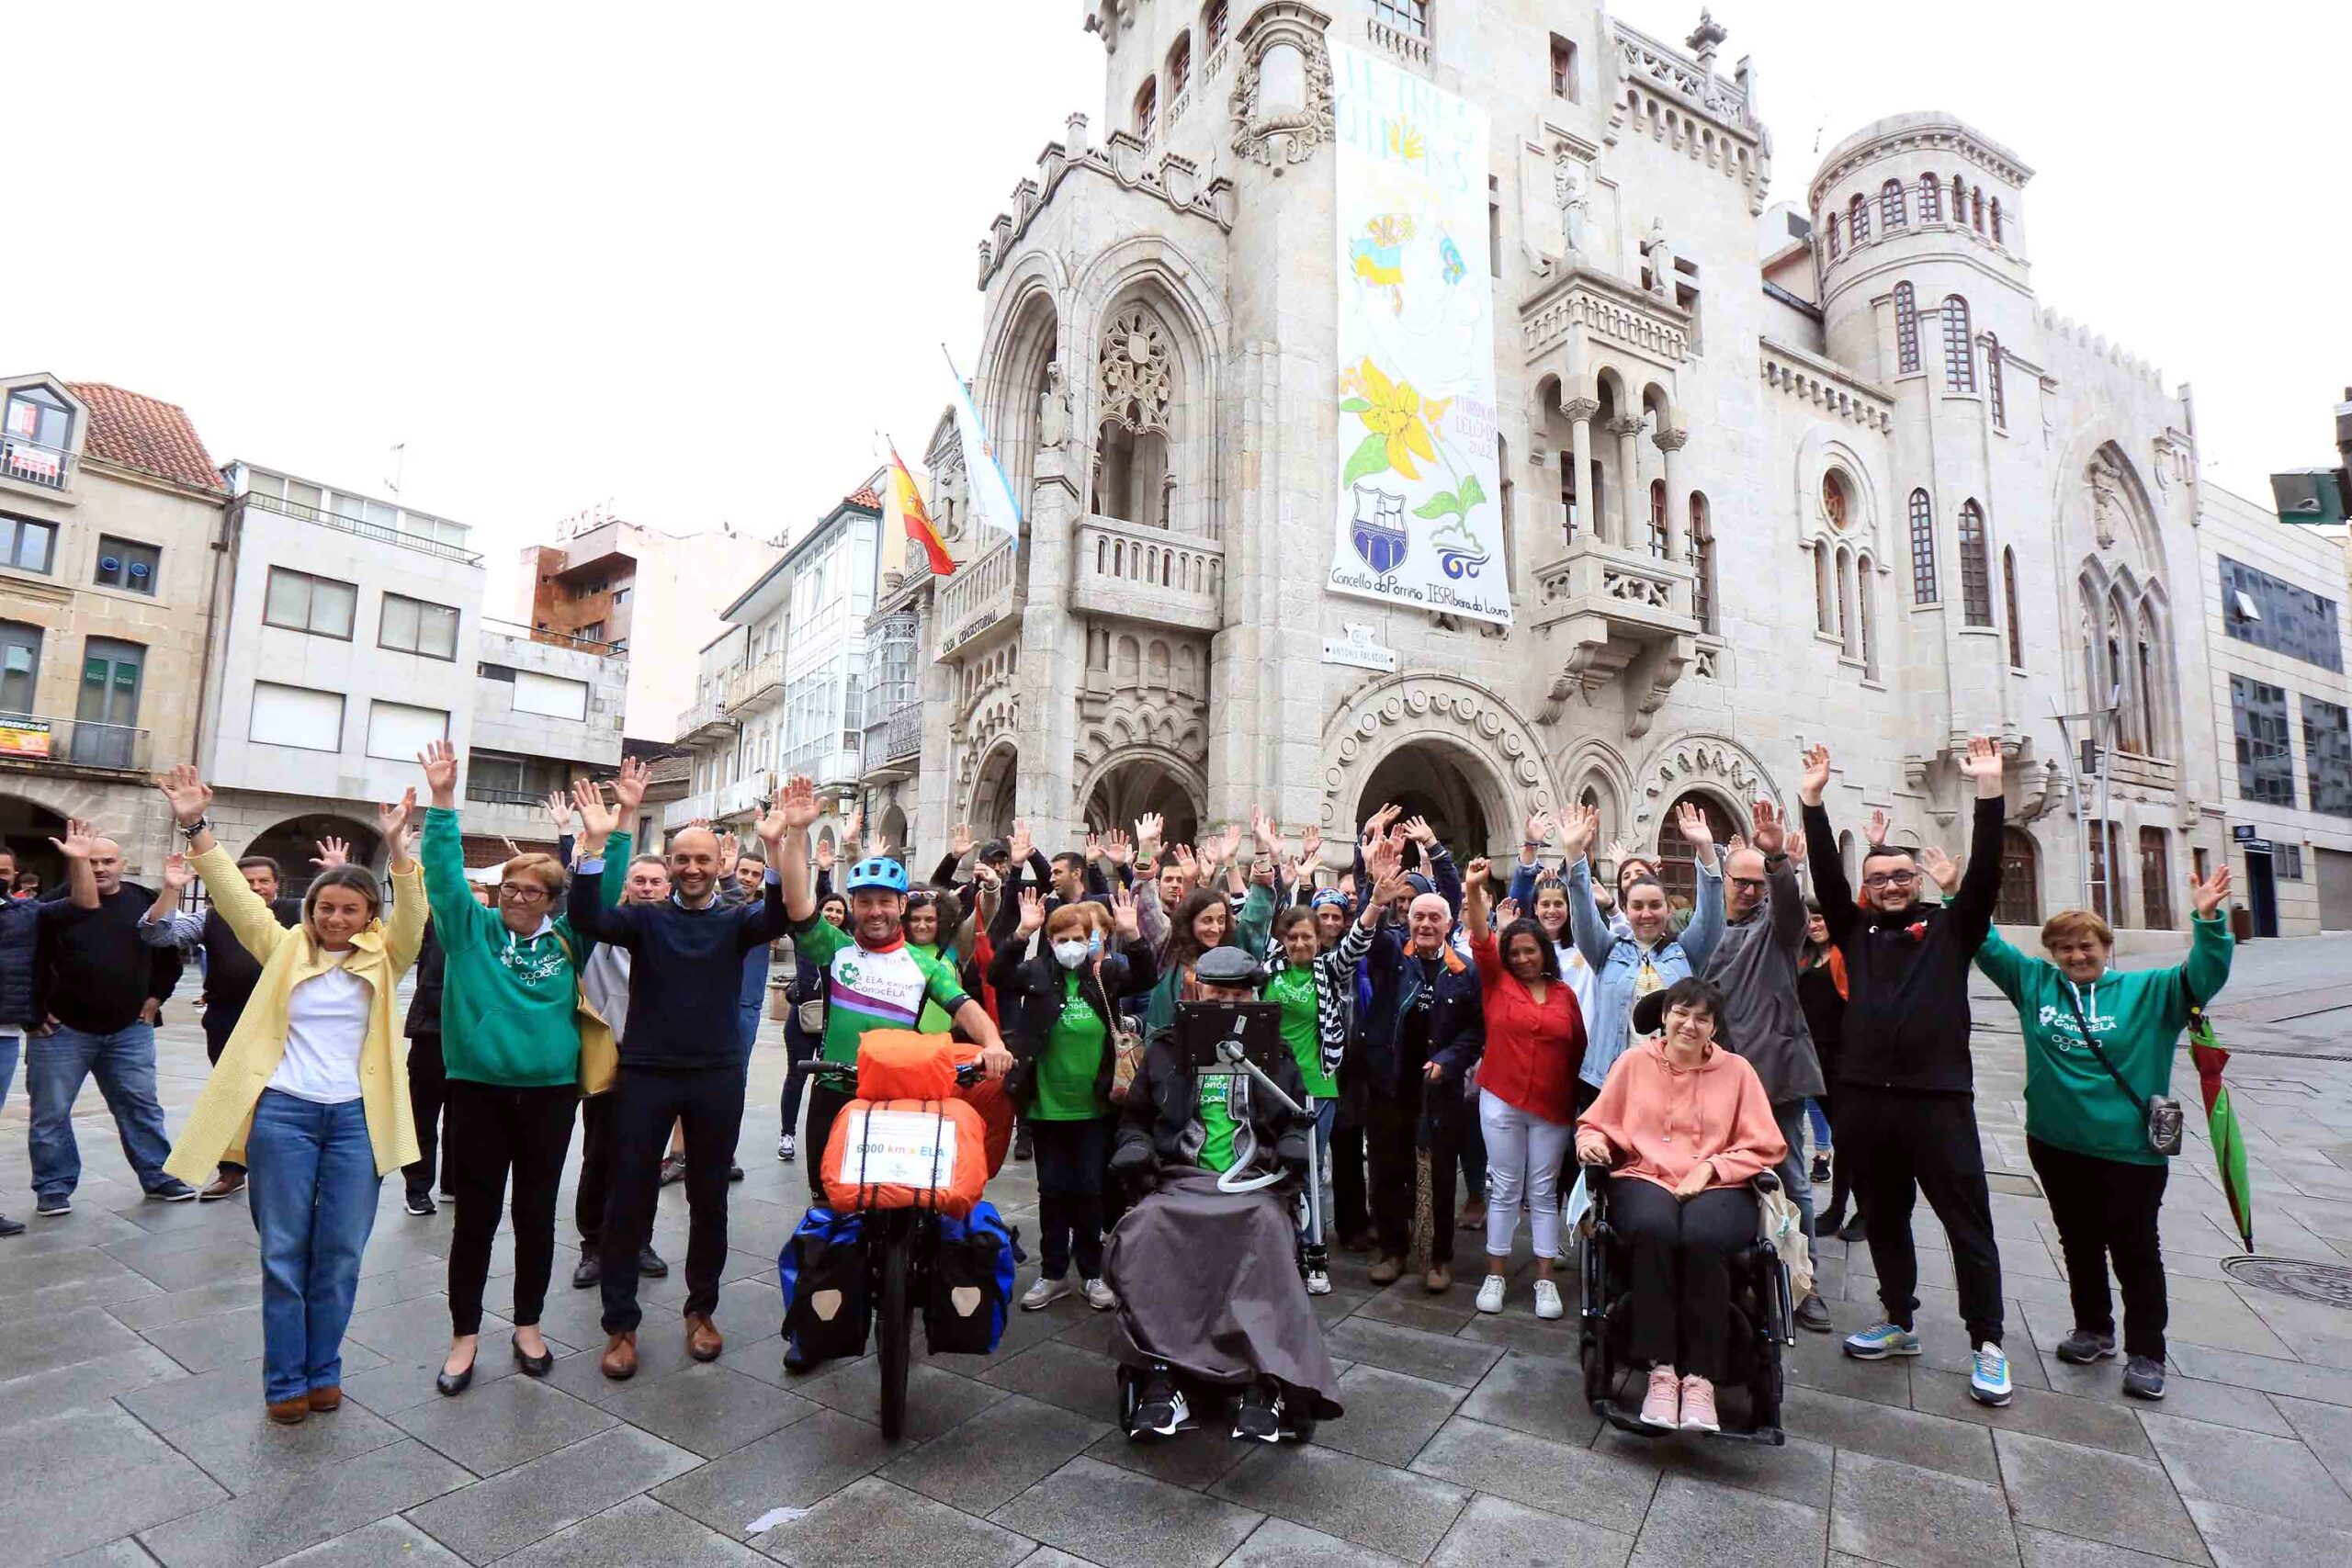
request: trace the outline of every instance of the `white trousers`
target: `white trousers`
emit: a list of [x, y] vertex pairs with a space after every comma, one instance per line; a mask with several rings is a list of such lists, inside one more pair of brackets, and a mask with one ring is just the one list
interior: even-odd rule
[[1508, 1257], [1514, 1242], [1522, 1201], [1531, 1212], [1533, 1250], [1539, 1258], [1556, 1259], [1560, 1252], [1560, 1212], [1557, 1186], [1560, 1170], [1573, 1142], [1574, 1123], [1551, 1122], [1517, 1108], [1482, 1089], [1479, 1093], [1479, 1116], [1487, 1151], [1488, 1211], [1485, 1240], [1489, 1256]]

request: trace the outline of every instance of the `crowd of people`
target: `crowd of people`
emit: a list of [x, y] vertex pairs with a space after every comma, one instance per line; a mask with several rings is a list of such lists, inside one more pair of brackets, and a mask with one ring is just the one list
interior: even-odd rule
[[[1975, 799], [1966, 859], [1893, 842], [1874, 818], [1852, 886], [1825, 807], [1829, 751], [1804, 752], [1793, 823], [1767, 797], [1727, 844], [1689, 807], [1672, 822], [1696, 885], [1679, 909], [1652, 859], [1614, 844], [1600, 865], [1595, 808], [1531, 817], [1515, 863], [1456, 857], [1428, 821], [1383, 807], [1342, 857], [1265, 818], [1178, 845], [1151, 816], [1048, 857], [1022, 823], [985, 842], [960, 827], [926, 883], [850, 816], [839, 842], [810, 840], [821, 807], [807, 779], [786, 780], [754, 825], [757, 849], [700, 824], [637, 853], [643, 764], [548, 802], [559, 853], [516, 852], [481, 881], [465, 867], [454, 750], [438, 741], [419, 758], [424, 792], [381, 807], [382, 878], [327, 841], [298, 901], [276, 862], [233, 855], [212, 836], [207, 785], [185, 765], [157, 781], [185, 842], [153, 891], [124, 882], [120, 849], [85, 822], [52, 841], [70, 874], [48, 897], [0, 902], [0, 1097], [26, 1051], [36, 1215], [67, 1217], [81, 1171], [70, 1114], [85, 1077], [96, 1077], [146, 1196], [168, 1203], [245, 1195], [260, 1244], [267, 1415], [288, 1424], [340, 1404], [341, 1344], [384, 1181], [400, 1171], [409, 1214], [453, 1205], [442, 1395], [471, 1383], [501, 1211], [513, 1222], [512, 1356], [526, 1376], [553, 1366], [539, 1324], [555, 1266], [559, 1189], [580, 1126], [573, 1287], [600, 1290], [605, 1377], [634, 1374], [659, 1189], [682, 1180], [689, 1216], [680, 1327], [692, 1358], [716, 1359], [729, 1202], [772, 952], [791, 953], [782, 1032], [790, 1060], [853, 1064], [869, 1030], [955, 1033], [978, 1055], [989, 1166], [1035, 1161], [1039, 1269], [1017, 1305], [1037, 1311], [1071, 1293], [1108, 1313], [1136, 1374], [1134, 1436], [1182, 1429], [1188, 1372], [1237, 1384], [1236, 1435], [1272, 1439], [1299, 1400], [1337, 1410], [1309, 1298], [1332, 1288], [1324, 1232], [1383, 1287], [1417, 1267], [1430, 1293], [1451, 1290], [1457, 1230], [1484, 1240], [1476, 1311], [1506, 1313], [1521, 1219], [1532, 1241], [1532, 1314], [1560, 1320], [1579, 1184], [1601, 1184], [1625, 1260], [1633, 1358], [1649, 1377], [1638, 1419], [1657, 1429], [1717, 1429], [1735, 1254], [1756, 1239], [1759, 1202], [1785, 1201], [1809, 1263], [1825, 1231], [1868, 1244], [1880, 1305], [1843, 1343], [1860, 1360], [1918, 1355], [1913, 1206], [1923, 1193], [1948, 1237], [1978, 1401], [2009, 1401], [1998, 1249], [1974, 1107], [1968, 975], [1973, 964], [2015, 1003], [2025, 1030], [2028, 1147], [2065, 1251], [2075, 1324], [2056, 1354], [2084, 1363], [2119, 1351], [2108, 1266], [2121, 1283], [2126, 1393], [2163, 1396], [2165, 1303], [2156, 1226], [2167, 1155], [2157, 1131], [2179, 1032], [2229, 976], [2228, 871], [2192, 880], [2193, 949], [2180, 966], [2118, 971], [2110, 929], [2088, 910], [2053, 916], [2033, 958], [1995, 931], [2004, 793], [2001, 750], [1978, 739], [1959, 761]], [[156, 1098], [154, 1025], [190, 957], [200, 957], [209, 1075], [175, 1140]], [[803, 1159], [822, 1204], [821, 1154], [850, 1092], [790, 1073], [779, 1105], [778, 1159]], [[1206, 1054], [1187, 1030], [1208, 1010], [1265, 1004], [1281, 1045], [1259, 1070]], [[1809, 1290], [1791, 1303], [1797, 1327], [1833, 1333], [1833, 1307]]]

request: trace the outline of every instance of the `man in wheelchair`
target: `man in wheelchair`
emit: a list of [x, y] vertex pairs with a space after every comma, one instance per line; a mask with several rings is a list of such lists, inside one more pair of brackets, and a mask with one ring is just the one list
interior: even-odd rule
[[[1294, 1198], [1306, 1175], [1313, 1124], [1297, 1066], [1273, 1024], [1267, 1051], [1244, 1047], [1237, 1004], [1253, 1004], [1265, 977], [1258, 964], [1240, 949], [1219, 946], [1202, 956], [1195, 968], [1199, 999], [1179, 1008], [1175, 1023], [1152, 1038], [1122, 1111], [1110, 1171], [1136, 1199], [1105, 1245], [1105, 1274], [1118, 1303], [1111, 1337], [1129, 1436], [1139, 1440], [1173, 1435], [1192, 1425], [1190, 1400], [1240, 1393], [1232, 1436], [1269, 1443], [1310, 1435], [1317, 1419], [1337, 1416], [1336, 1379], [1301, 1276]], [[1229, 1020], [1233, 1037], [1220, 1056], [1217, 1038]]]
[[[1631, 1298], [1623, 1314], [1628, 1356], [1650, 1373], [1637, 1422], [1650, 1428], [1720, 1432], [1715, 1386], [1734, 1371], [1733, 1270], [1758, 1243], [1760, 1197], [1748, 1184], [1781, 1163], [1787, 1151], [1759, 1078], [1720, 1033], [1726, 998], [1711, 982], [1690, 976], [1640, 998], [1632, 1012], [1638, 1043], [1614, 1064], [1595, 1103], [1578, 1120], [1576, 1148], [1585, 1166], [1611, 1168], [1602, 1204], [1609, 1236], [1588, 1280], [1607, 1299], [1610, 1269], [1627, 1269]], [[1615, 1380], [1605, 1373], [1614, 1347], [1606, 1324], [1587, 1347], [1589, 1381], [1598, 1354], [1601, 1387], [1587, 1391], [1600, 1404]], [[1777, 1441], [1777, 1398], [1755, 1413], [1759, 1432]], [[1765, 1316], [1777, 1319], [1783, 1307], [1776, 1283]]]

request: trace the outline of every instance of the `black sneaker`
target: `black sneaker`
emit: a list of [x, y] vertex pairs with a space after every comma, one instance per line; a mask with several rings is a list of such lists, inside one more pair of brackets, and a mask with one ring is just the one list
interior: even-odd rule
[[745, 1173], [739, 1163], [730, 1162], [729, 1176], [729, 1182], [740, 1182], [745, 1179]]
[[1156, 1365], [1147, 1376], [1127, 1430], [1131, 1440], [1140, 1441], [1173, 1436], [1190, 1426], [1189, 1409], [1183, 1394], [1176, 1386], [1168, 1367]]
[[2102, 1334], [2077, 1327], [2054, 1348], [2059, 1360], [2071, 1365], [2089, 1365], [2116, 1355], [2116, 1340], [2112, 1334]]
[[437, 1207], [430, 1189], [412, 1189], [407, 1190], [405, 1197], [405, 1209], [409, 1214], [421, 1217], [435, 1215], [437, 1212]]
[[40, 1217], [62, 1217], [73, 1213], [73, 1205], [69, 1195], [62, 1193], [43, 1193], [37, 1196], [36, 1214]]
[[2165, 1395], [2165, 1370], [2163, 1362], [2150, 1358], [2135, 1356], [2129, 1358], [2123, 1380], [2123, 1390], [2128, 1396], [2149, 1401], [2161, 1401]]
[[1012, 1153], [1013, 1158], [1019, 1161], [1027, 1161], [1033, 1158], [1033, 1139], [1028, 1123], [1024, 1121], [1018, 1127]]
[[23, 1223], [0, 1214], [0, 1238], [10, 1237], [23, 1234], [27, 1227]]
[[1849, 1243], [1866, 1241], [1866, 1227], [1862, 1216], [1858, 1213], [1838, 1229], [1838, 1235], [1840, 1240]]
[[598, 1285], [601, 1280], [601, 1258], [598, 1252], [583, 1249], [571, 1275], [571, 1286], [576, 1289], [586, 1289]]
[[1817, 1293], [1809, 1293], [1795, 1307], [1793, 1315], [1797, 1325], [1811, 1332], [1829, 1334], [1834, 1328], [1834, 1320], [1828, 1309]]
[[666, 1277], [670, 1270], [669, 1266], [650, 1245], [642, 1246], [638, 1258], [640, 1277], [659, 1279]]
[[1271, 1444], [1280, 1440], [1284, 1401], [1278, 1384], [1271, 1378], [1260, 1378], [1244, 1391], [1237, 1409], [1232, 1437], [1238, 1439], [1254, 1440]]
[[1829, 1155], [1817, 1152], [1811, 1167], [1810, 1180], [1815, 1184], [1826, 1184], [1831, 1180], [1831, 1167]]
[[145, 1196], [148, 1200], [170, 1203], [176, 1203], [195, 1201], [199, 1194], [197, 1189], [176, 1178], [167, 1178], [162, 1185], [147, 1190]]

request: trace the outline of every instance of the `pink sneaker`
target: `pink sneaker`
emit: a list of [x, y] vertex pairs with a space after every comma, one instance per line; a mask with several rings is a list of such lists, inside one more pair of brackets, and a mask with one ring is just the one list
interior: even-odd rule
[[1713, 1384], [1708, 1381], [1694, 1374], [1680, 1379], [1680, 1426], [1682, 1429], [1713, 1433], [1720, 1431]]
[[1667, 1430], [1675, 1429], [1679, 1424], [1679, 1406], [1683, 1383], [1671, 1367], [1661, 1366], [1653, 1369], [1649, 1375], [1647, 1392], [1639, 1416], [1643, 1424]]

